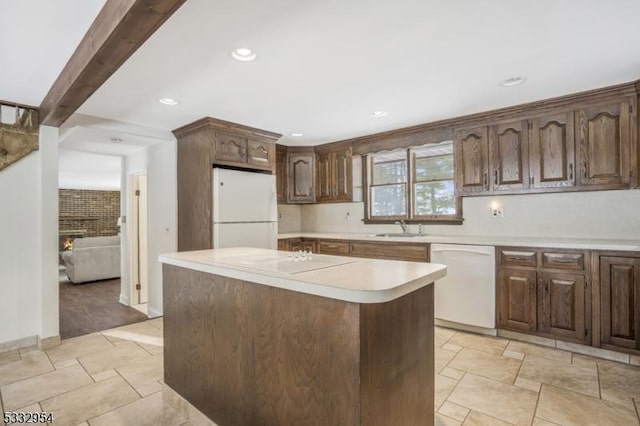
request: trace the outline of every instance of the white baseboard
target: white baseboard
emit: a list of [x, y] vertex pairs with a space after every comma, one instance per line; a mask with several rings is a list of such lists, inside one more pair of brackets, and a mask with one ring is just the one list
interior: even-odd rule
[[30, 336], [6, 342], [0, 342], [0, 353], [28, 347], [33, 346], [38, 344], [38, 335], [33, 335], [35, 336]]
[[163, 316], [163, 312], [161, 310], [157, 310], [148, 305], [147, 307], [148, 311], [148, 317], [150, 318], [154, 318]]
[[61, 344], [61, 338], [58, 334], [57, 336], [53, 336], [45, 338], [40, 338], [42, 337], [38, 336], [38, 347], [43, 350], [49, 349], [53, 347], [58, 346]]
[[435, 318], [435, 324], [439, 326], [471, 332], [481, 334], [493, 336], [497, 336], [497, 329], [493, 328], [487, 328], [470, 325], [453, 322], [439, 319]]
[[121, 293], [119, 298], [119, 302], [124, 305], [129, 306], [130, 306], [129, 299], [129, 297], [124, 294]]

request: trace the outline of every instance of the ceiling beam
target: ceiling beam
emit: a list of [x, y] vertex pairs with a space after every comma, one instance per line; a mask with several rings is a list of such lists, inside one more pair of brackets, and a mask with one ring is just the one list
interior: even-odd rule
[[187, 0], [107, 0], [103, 7], [40, 105], [41, 124], [58, 127], [68, 119], [116, 70]]

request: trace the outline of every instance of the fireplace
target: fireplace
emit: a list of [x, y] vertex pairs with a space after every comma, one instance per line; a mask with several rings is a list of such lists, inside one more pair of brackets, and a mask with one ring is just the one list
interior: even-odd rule
[[61, 252], [72, 249], [73, 245], [73, 241], [77, 238], [82, 238], [86, 236], [87, 230], [64, 230], [59, 232], [59, 252]]

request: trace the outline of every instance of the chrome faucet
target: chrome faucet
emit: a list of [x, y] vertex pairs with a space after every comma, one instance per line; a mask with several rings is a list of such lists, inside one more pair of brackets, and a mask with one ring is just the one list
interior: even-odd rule
[[403, 233], [408, 233], [407, 226], [404, 220], [400, 220], [395, 222], [396, 225], [400, 225], [402, 229]]

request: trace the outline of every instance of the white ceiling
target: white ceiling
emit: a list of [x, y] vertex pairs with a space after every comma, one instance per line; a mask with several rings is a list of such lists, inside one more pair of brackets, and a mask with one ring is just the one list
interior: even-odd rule
[[[144, 129], [142, 138], [170, 139], [170, 130], [207, 115], [285, 134], [282, 142], [289, 145], [317, 144], [630, 81], [640, 78], [639, 1], [545, 0], [534, 2], [495, 0], [454, 0], [446, 2], [431, 0], [401, 0], [394, 2], [347, 1], [245, 0], [189, 0], [80, 109], [80, 124], [67, 125], [62, 148], [125, 155], [139, 145], [123, 137], [122, 147], [108, 142], [119, 132], [130, 135], [132, 124]], [[25, 0], [0, 2], [0, 99], [38, 106], [105, 0]], [[255, 62], [241, 63], [230, 58], [230, 50], [240, 46], [253, 48], [259, 56]], [[526, 84], [508, 89], [497, 86], [499, 81], [514, 76], [527, 76]], [[178, 98], [182, 104], [171, 108], [157, 103], [158, 97]], [[390, 112], [380, 119], [369, 116], [376, 109]], [[288, 136], [289, 132], [304, 132], [302, 139]]]
[[96, 154], [95, 153], [72, 151], [74, 150], [59, 149], [59, 188], [74, 189], [115, 190], [120, 190], [121, 186], [121, 157]]
[[[285, 134], [284, 144], [317, 144], [630, 81], [640, 78], [640, 2], [636, 0], [599, 1], [593, 0], [542, 0], [538, 1], [474, 0], [439, 1], [431, 0], [404, 0], [392, 2], [351, 1], [247, 0], [189, 0], [80, 109], [81, 113], [165, 129], [173, 129], [207, 115]], [[244, 63], [233, 60], [228, 53], [236, 47], [252, 47], [258, 54], [256, 62]], [[498, 87], [499, 80], [522, 75], [528, 79], [524, 85], [511, 88]], [[171, 108], [157, 103], [158, 97], [174, 97], [182, 103]], [[390, 112], [381, 119], [369, 116], [376, 109]], [[287, 134], [302, 131], [306, 136], [295, 140]]]

